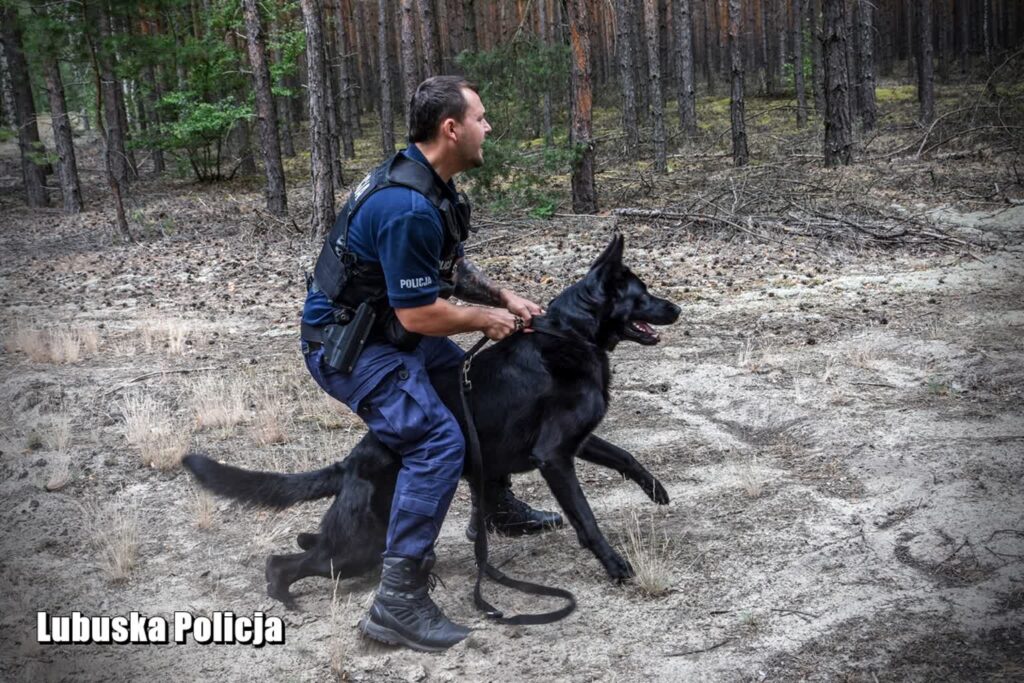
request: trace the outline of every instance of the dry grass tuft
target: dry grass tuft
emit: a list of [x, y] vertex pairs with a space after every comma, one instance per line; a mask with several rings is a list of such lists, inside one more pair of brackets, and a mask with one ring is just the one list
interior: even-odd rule
[[214, 520], [215, 504], [213, 496], [206, 491], [198, 487], [192, 486], [191, 493], [195, 515], [196, 526], [201, 529], [208, 529], [212, 527]]
[[253, 535], [251, 544], [248, 549], [248, 558], [262, 557], [271, 553], [274, 549], [279, 547], [284, 540], [292, 534], [292, 521], [294, 517], [285, 512], [269, 512], [258, 520], [255, 532]]
[[72, 431], [71, 419], [69, 414], [63, 408], [61, 411], [51, 417], [48, 438], [49, 443], [52, 448], [60, 453], [66, 453], [71, 443]]
[[93, 504], [83, 506], [83, 517], [93, 545], [99, 552], [101, 565], [111, 580], [117, 582], [126, 580], [137, 563], [140, 529], [138, 506], [122, 494], [104, 506]]
[[344, 605], [340, 604], [338, 595], [340, 579], [334, 579], [330, 615], [330, 630], [331, 634], [328, 646], [329, 664], [331, 672], [338, 681], [347, 681], [351, 679], [345, 666], [346, 656], [352, 649], [352, 643], [343, 635], [350, 631], [345, 624], [345, 615], [350, 613], [352, 594], [348, 593]]
[[196, 424], [199, 429], [220, 427], [229, 428], [243, 421], [247, 416], [244, 386], [238, 382], [229, 382], [221, 378], [205, 377], [191, 384], [193, 410]]
[[653, 515], [648, 524], [643, 524], [636, 512], [631, 512], [627, 525], [625, 553], [635, 572], [633, 583], [643, 594], [654, 597], [664, 595], [671, 591], [674, 585], [673, 572], [675, 552], [670, 539], [664, 532], [659, 533], [655, 528]]
[[190, 444], [191, 435], [188, 430], [176, 422], [165, 408], [148, 395], [138, 394], [129, 394], [121, 401], [121, 410], [124, 421], [124, 434], [129, 443], [137, 447], [143, 464], [161, 470], [169, 470], [179, 466]]
[[95, 325], [83, 325], [76, 329], [75, 334], [85, 352], [90, 355], [97, 354], [99, 347], [99, 331]]
[[45, 485], [45, 489], [52, 492], [61, 490], [71, 481], [70, 461], [70, 457], [62, 453], [56, 456], [53, 461], [53, 465], [48, 479]]
[[24, 353], [34, 362], [44, 362], [48, 356], [47, 341], [47, 335], [42, 329], [16, 324], [5, 332], [3, 339], [5, 350], [9, 353], [13, 351]]
[[266, 389], [258, 399], [253, 430], [254, 440], [259, 446], [282, 443], [288, 441], [288, 429], [290, 418], [287, 408], [287, 402], [281, 394]]
[[176, 319], [153, 319], [145, 322], [140, 330], [143, 346], [146, 352], [163, 349], [173, 355], [183, 355], [188, 347], [187, 342], [192, 331], [190, 324], [186, 320]]

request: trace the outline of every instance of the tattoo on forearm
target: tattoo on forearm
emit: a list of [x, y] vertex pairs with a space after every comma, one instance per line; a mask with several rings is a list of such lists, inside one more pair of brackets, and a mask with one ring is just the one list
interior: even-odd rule
[[465, 258], [461, 258], [456, 265], [454, 295], [464, 301], [496, 307], [502, 306], [501, 295], [501, 289], [497, 286], [476, 266]]

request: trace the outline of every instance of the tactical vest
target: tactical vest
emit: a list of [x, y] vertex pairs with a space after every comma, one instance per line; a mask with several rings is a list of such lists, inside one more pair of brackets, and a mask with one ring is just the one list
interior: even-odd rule
[[396, 331], [388, 330], [399, 323], [387, 299], [387, 289], [383, 269], [379, 262], [361, 261], [348, 247], [347, 240], [351, 219], [370, 196], [385, 188], [399, 186], [409, 188], [423, 195], [440, 213], [444, 230], [444, 238], [439, 266], [441, 285], [440, 297], [449, 298], [454, 288], [454, 264], [459, 244], [467, 239], [470, 223], [470, 204], [461, 192], [457, 203], [452, 203], [445, 195], [445, 190], [432, 170], [401, 153], [397, 153], [368, 174], [352, 192], [324, 242], [314, 269], [313, 281], [339, 311], [342, 323], [361, 302], [369, 302], [376, 312], [378, 323], [389, 340], [404, 347], [414, 346], [418, 339], [392, 338]]

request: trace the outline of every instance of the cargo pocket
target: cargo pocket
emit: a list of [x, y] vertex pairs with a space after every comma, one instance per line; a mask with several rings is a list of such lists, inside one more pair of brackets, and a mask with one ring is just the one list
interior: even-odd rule
[[[384, 379], [380, 385], [384, 392], [369, 399], [370, 426], [376, 435], [388, 446], [404, 456], [429, 433], [431, 426], [429, 406], [423, 405], [428, 398], [417, 396], [417, 385], [410, 373], [403, 365]], [[379, 414], [379, 419], [372, 419]]]

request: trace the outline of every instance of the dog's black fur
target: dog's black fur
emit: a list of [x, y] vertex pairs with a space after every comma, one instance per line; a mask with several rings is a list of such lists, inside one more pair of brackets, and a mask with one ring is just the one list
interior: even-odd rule
[[[509, 474], [539, 469], [584, 547], [590, 549], [615, 581], [633, 576], [632, 567], [609, 544], [598, 527], [575, 473], [574, 456], [613, 469], [637, 483], [655, 503], [666, 504], [669, 498], [663, 486], [629, 453], [591, 434], [608, 410], [609, 352], [623, 339], [650, 346], [660, 340], [649, 326], [675, 323], [681, 311], [676, 305], [648, 293], [646, 285], [622, 263], [623, 239], [617, 235], [583, 278], [552, 301], [534, 333], [513, 335], [477, 355], [471, 367], [472, 392], [470, 398], [488, 482]], [[319, 534], [299, 534], [301, 553], [269, 556], [266, 567], [268, 594], [291, 605], [290, 584], [306, 576], [351, 577], [379, 567], [400, 458], [368, 433], [344, 460], [317, 471], [299, 474], [254, 472], [223, 465], [201, 455], [189, 455], [184, 462], [204, 487], [218, 494], [262, 506], [285, 508], [297, 502], [336, 495], [322, 521]], [[438, 394], [465, 427], [456, 371], [430, 376]], [[473, 481], [472, 465], [468, 457], [463, 476]]]

